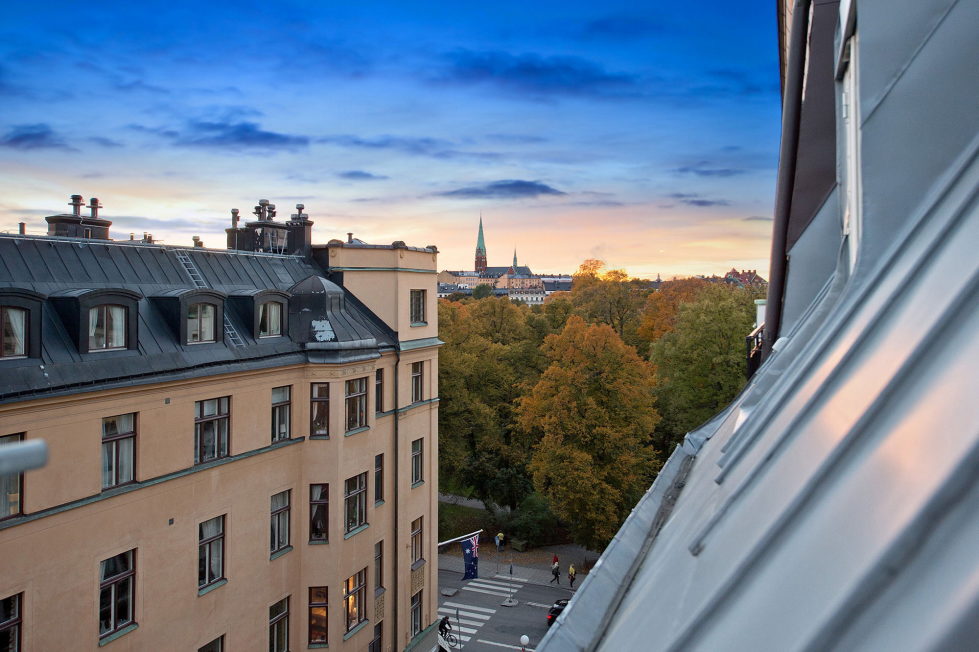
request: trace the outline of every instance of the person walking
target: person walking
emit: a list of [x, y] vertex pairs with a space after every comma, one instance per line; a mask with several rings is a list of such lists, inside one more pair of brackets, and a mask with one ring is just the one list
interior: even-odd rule
[[560, 585], [560, 577], [559, 562], [555, 560], [552, 564], [551, 569], [552, 575], [552, 579], [549, 583], [557, 582], [558, 585]]
[[569, 582], [572, 589], [573, 589], [574, 584], [576, 576], [576, 572], [573, 563], [569, 565], [568, 576]]

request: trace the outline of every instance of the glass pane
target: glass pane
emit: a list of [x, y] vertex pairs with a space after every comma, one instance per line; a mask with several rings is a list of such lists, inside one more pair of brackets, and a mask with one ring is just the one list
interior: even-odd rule
[[103, 437], [111, 437], [120, 434], [134, 431], [134, 413], [125, 414], [108, 417], [103, 419]]
[[199, 417], [217, 416], [218, 412], [218, 400], [216, 399], [207, 400], [198, 402], [200, 408]]
[[104, 348], [105, 344], [105, 313], [102, 306], [89, 309], [89, 348], [92, 349]]
[[132, 577], [123, 580], [116, 584], [116, 608], [115, 612], [116, 618], [116, 626], [126, 623], [132, 620], [132, 615], [131, 611], [132, 603], [131, 599], [132, 591]]
[[310, 587], [310, 602], [323, 604], [327, 603], [327, 597], [328, 587]]
[[20, 474], [7, 474], [5, 475], [0, 475], [0, 518], [20, 513]]
[[272, 423], [272, 431], [273, 439], [284, 439], [289, 437], [289, 423], [290, 405], [283, 405], [273, 408]]
[[3, 313], [2, 335], [3, 343], [3, 356], [20, 356], [25, 355], [26, 345], [26, 326], [27, 314], [25, 310], [14, 308], [4, 308]]
[[117, 451], [118, 483], [124, 483], [134, 480], [134, 450], [135, 438], [126, 438], [116, 442], [118, 447]]
[[314, 383], [312, 386], [312, 396], [315, 398], [328, 398], [329, 383]]
[[188, 342], [195, 342], [200, 341], [199, 318], [199, 304], [193, 304], [188, 307], [187, 318], [187, 334]]
[[218, 439], [217, 446], [217, 457], [225, 457], [228, 453], [228, 418], [222, 418], [216, 422], [217, 428], [217, 435]]
[[209, 304], [202, 304], [201, 311], [200, 341], [213, 341], [215, 338], [215, 309], [213, 305]]
[[18, 641], [20, 625], [1, 631], [0, 632], [0, 651], [5, 652], [19, 652]]
[[211, 421], [198, 424], [200, 444], [202, 452], [202, 457], [201, 461], [213, 460], [216, 456], [216, 422]]
[[223, 415], [228, 414], [229, 410], [229, 397], [223, 397], [218, 399], [219, 409], [219, 413]]
[[119, 347], [124, 347], [126, 343], [125, 330], [126, 332], [126, 307], [115, 305], [106, 306], [106, 346], [110, 348]]
[[208, 569], [208, 545], [200, 545], [199, 548], [198, 573], [198, 583], [200, 587], [208, 583], [207, 569]]
[[310, 486], [310, 492], [311, 500], [315, 501], [326, 500], [328, 499], [328, 484], [314, 484]]
[[289, 490], [284, 492], [278, 493], [271, 497], [271, 509], [274, 511], [281, 508], [288, 506], [289, 502]]
[[288, 604], [287, 599], [284, 599], [272, 605], [269, 610], [269, 617], [270, 621], [276, 617], [285, 613], [286, 613]]
[[288, 648], [288, 619], [284, 619], [276, 624], [275, 648], [275, 652], [287, 652]]
[[312, 402], [312, 409], [311, 434], [320, 435], [328, 435], [328, 404], [324, 402]]
[[2, 600], [0, 600], [0, 623], [16, 618], [19, 614], [19, 594]]
[[210, 560], [210, 569], [209, 580], [215, 580], [223, 576], [223, 540], [220, 539], [209, 544]]
[[112, 621], [112, 587], [106, 587], [100, 591], [99, 624], [100, 634], [113, 630]]
[[309, 607], [309, 643], [327, 643], [327, 608], [322, 606]]
[[199, 535], [201, 540], [203, 540], [217, 535], [221, 533], [223, 529], [223, 517], [216, 517], [201, 523], [199, 526]]
[[115, 485], [115, 442], [102, 443], [102, 487], [107, 488]]
[[132, 551], [128, 551], [101, 562], [101, 580], [104, 581], [114, 576], [122, 573], [131, 569], [131, 555]]
[[290, 400], [290, 389], [289, 385], [284, 387], [278, 387], [272, 389], [272, 403], [280, 403], [285, 402]]
[[323, 504], [311, 504], [310, 523], [310, 540], [327, 540], [327, 506]]

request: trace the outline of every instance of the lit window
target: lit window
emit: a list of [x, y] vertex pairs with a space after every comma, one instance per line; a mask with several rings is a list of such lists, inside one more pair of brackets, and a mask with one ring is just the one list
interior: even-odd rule
[[350, 532], [366, 523], [367, 472], [364, 472], [345, 481], [345, 532]]
[[366, 608], [366, 581], [367, 569], [365, 568], [346, 580], [344, 584], [344, 608], [346, 616], [346, 628], [348, 632], [367, 619]]
[[214, 304], [204, 303], [195, 303], [188, 306], [187, 319], [187, 342], [192, 343], [215, 342], [215, 322], [216, 310]]
[[411, 446], [412, 476], [412, 484], [423, 482], [423, 439], [418, 439], [413, 441]]
[[130, 413], [102, 419], [102, 488], [106, 489], [117, 486], [127, 484], [134, 481], [136, 427], [136, 413]]
[[260, 305], [259, 333], [259, 337], [269, 337], [280, 336], [282, 333], [282, 307], [280, 303], [276, 302], [267, 302]]
[[100, 566], [99, 629], [100, 637], [106, 637], [134, 622], [135, 570], [135, 549], [120, 554], [101, 562]]
[[423, 382], [424, 362], [413, 362], [411, 368], [411, 380], [412, 402], [419, 402], [423, 400]]
[[426, 322], [426, 314], [425, 310], [426, 296], [426, 290], [410, 290], [410, 322], [413, 324], [422, 324]]
[[23, 357], [27, 355], [27, 341], [28, 311], [20, 308], [5, 306], [0, 306], [0, 324], [2, 324], [2, 347], [0, 347], [0, 357], [8, 358], [17, 357]]
[[423, 517], [420, 517], [411, 523], [411, 558], [413, 563], [423, 560]]
[[20, 651], [21, 635], [20, 637], [22, 619], [21, 614], [22, 593], [0, 600], [0, 650], [15, 652]]
[[311, 436], [320, 436], [325, 437], [329, 435], [329, 383], [311, 383], [311, 404], [310, 408], [311, 418], [310, 432]]
[[195, 463], [202, 463], [228, 456], [229, 424], [229, 411], [230, 397], [218, 398], [195, 402]]
[[414, 636], [422, 631], [422, 591], [420, 590], [412, 596], [410, 606], [411, 630], [411, 636]]
[[309, 587], [309, 623], [308, 640], [309, 644], [328, 644], [328, 587]]
[[357, 379], [347, 380], [345, 384], [346, 394], [345, 398], [346, 406], [346, 430], [348, 431], [366, 426], [367, 396], [367, 378], [359, 378]]
[[119, 305], [105, 304], [93, 307], [89, 311], [89, 351], [122, 349], [126, 348], [127, 307]]
[[328, 542], [329, 535], [328, 531], [329, 517], [329, 484], [310, 484], [310, 520], [309, 541]]
[[291, 386], [272, 388], [271, 439], [272, 442], [289, 439], [291, 428]]
[[223, 515], [211, 519], [199, 524], [199, 552], [198, 587], [202, 588], [215, 583], [224, 578], [224, 527], [225, 519]]
[[291, 489], [271, 496], [270, 553], [273, 553], [285, 549], [290, 545], [290, 499]]
[[383, 411], [383, 369], [377, 369], [375, 373], [375, 412], [379, 413]]
[[383, 476], [383, 454], [377, 454], [375, 457], [374, 484], [375, 498], [375, 503], [382, 502], [383, 498], [384, 479]]
[[269, 652], [289, 652], [289, 596], [273, 604], [269, 609]]
[[[8, 518], [22, 514], [23, 473], [18, 473], [0, 474], [0, 519]], [[0, 437], [0, 447], [21, 442], [23, 438], [22, 433]]]

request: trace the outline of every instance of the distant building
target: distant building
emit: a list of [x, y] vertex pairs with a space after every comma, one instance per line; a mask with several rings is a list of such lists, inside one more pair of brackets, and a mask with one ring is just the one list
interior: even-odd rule
[[90, 216], [81, 216], [81, 197], [74, 196], [72, 214], [50, 216], [48, 236], [0, 235], [0, 446], [26, 440], [46, 441], [50, 459], [44, 468], [0, 477], [0, 627], [5, 649], [44, 650], [114, 649], [139, 650], [238, 650], [271, 649], [401, 650], [423, 639], [437, 609], [437, 367], [436, 248], [366, 244], [353, 238], [312, 245], [311, 222], [301, 206], [289, 220], [275, 220], [275, 205], [260, 201], [253, 220], [239, 227], [236, 210], [226, 249], [154, 245], [151, 237], [114, 242], [93, 198]]

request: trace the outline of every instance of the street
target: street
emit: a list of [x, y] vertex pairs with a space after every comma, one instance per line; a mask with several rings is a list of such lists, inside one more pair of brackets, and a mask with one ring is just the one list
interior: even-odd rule
[[[496, 575], [494, 565], [487, 564], [479, 579], [461, 581], [462, 573], [454, 570], [439, 569], [439, 589], [458, 590], [452, 597], [439, 595], [438, 618], [449, 615], [453, 633], [459, 638], [459, 647], [470, 652], [500, 652], [506, 649], [521, 650], [520, 637], [525, 634], [531, 640], [525, 650], [532, 651], [547, 631], [546, 615], [551, 605], [559, 598], [570, 598], [572, 594], [564, 577], [562, 586], [536, 584], [516, 575]], [[516, 606], [508, 607], [500, 605], [509, 595], [518, 602]]]

